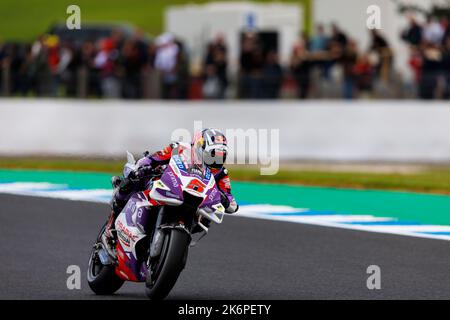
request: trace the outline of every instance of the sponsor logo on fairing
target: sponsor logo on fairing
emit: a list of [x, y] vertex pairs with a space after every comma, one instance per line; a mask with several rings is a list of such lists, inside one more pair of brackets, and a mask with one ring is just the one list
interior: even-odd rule
[[207, 167], [205, 175], [205, 179], [208, 180], [211, 178], [211, 172]]
[[132, 240], [133, 242], [137, 237], [121, 222], [123, 221], [118, 220], [116, 226], [117, 224], [117, 231], [118, 237], [122, 240], [125, 245], [130, 246]]
[[218, 192], [216, 188], [213, 188], [211, 191], [210, 195], [208, 197], [210, 201], [213, 201], [215, 197], [217, 192]]
[[173, 172], [168, 170], [167, 173], [170, 178], [172, 183], [175, 188], [179, 187], [179, 185], [174, 173]]
[[185, 171], [185, 167], [182, 161], [178, 155], [175, 155], [171, 158], [173, 158], [178, 168]]

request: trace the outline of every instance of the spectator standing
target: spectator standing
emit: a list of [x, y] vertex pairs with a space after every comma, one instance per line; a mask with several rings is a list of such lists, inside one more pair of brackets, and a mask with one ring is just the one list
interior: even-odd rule
[[161, 96], [161, 78], [159, 72], [155, 68], [155, 63], [157, 48], [155, 42], [150, 42], [148, 45], [145, 63], [143, 67], [143, 80], [142, 84], [143, 90], [143, 99], [159, 99]]
[[450, 99], [450, 35], [445, 38], [445, 45], [443, 50], [442, 63], [442, 71], [445, 82], [444, 97], [446, 99]]
[[256, 99], [262, 97], [262, 70], [264, 61], [263, 58], [263, 53], [258, 41], [257, 35], [250, 32], [245, 34], [243, 40], [241, 48], [240, 61], [239, 93], [239, 96], [244, 99]]
[[327, 36], [325, 34], [324, 27], [322, 24], [318, 24], [316, 28], [316, 33], [311, 37], [310, 42], [310, 46], [309, 50], [314, 53], [315, 52], [321, 52], [327, 50], [329, 40]]
[[373, 87], [373, 70], [372, 66], [370, 62], [369, 55], [366, 53], [359, 55], [353, 70], [354, 76], [355, 74], [356, 87], [358, 91], [358, 97], [366, 96], [364, 97], [370, 97], [372, 93]]
[[444, 48], [446, 45], [447, 40], [450, 36], [450, 22], [449, 17], [442, 17], [441, 20], [441, 24], [444, 31], [442, 45]]
[[279, 60], [277, 52], [272, 50], [268, 52], [266, 59], [266, 63], [264, 64], [263, 71], [263, 98], [270, 99], [275, 99], [279, 98], [281, 85], [283, 78], [283, 71], [281, 66]]
[[338, 25], [333, 23], [331, 26], [332, 33], [330, 41], [338, 43], [342, 48], [345, 48], [347, 46], [348, 38], [346, 34], [340, 29]]
[[228, 68], [227, 49], [223, 35], [219, 34], [214, 41], [209, 44], [205, 60], [205, 72], [204, 95], [209, 98], [223, 99], [225, 96], [225, 92], [228, 85], [227, 66]]
[[[315, 55], [322, 55], [326, 53], [329, 49], [329, 38], [326, 36], [324, 26], [321, 24], [317, 25], [315, 34], [311, 37], [310, 42], [310, 52]], [[321, 78], [325, 79], [329, 79], [329, 70], [332, 64], [329, 59], [320, 59], [316, 61], [316, 65], [320, 72]]]
[[45, 40], [45, 45], [47, 53], [47, 64], [49, 69], [48, 80], [48, 85], [46, 89], [46, 93], [52, 96], [56, 96], [58, 92], [59, 86], [59, 72], [60, 58], [61, 60], [60, 53], [60, 45], [58, 37], [53, 35], [48, 35]]
[[386, 39], [376, 28], [371, 31], [371, 37], [372, 41], [369, 49], [372, 53], [376, 55], [375, 73], [376, 77], [383, 82], [388, 82], [391, 73], [393, 56], [392, 52]]
[[120, 82], [118, 78], [116, 66], [117, 61], [119, 57], [119, 53], [112, 38], [108, 38], [102, 40], [100, 44], [101, 48], [94, 60], [94, 66], [100, 70], [100, 80], [102, 96], [108, 98], [120, 98], [121, 94], [121, 87]]
[[65, 88], [65, 95], [71, 97], [76, 96], [76, 76], [77, 70], [79, 66], [79, 60], [76, 54], [74, 46], [72, 42], [66, 41], [61, 46], [60, 54], [60, 58], [57, 70], [58, 75], [61, 82]]
[[419, 86], [419, 97], [422, 99], [432, 99], [435, 97], [435, 93], [442, 64], [442, 53], [440, 49], [436, 44], [430, 43], [425, 43], [422, 52], [422, 71]]
[[31, 48], [32, 64], [31, 68], [32, 70], [31, 72], [33, 80], [35, 91], [37, 96], [43, 96], [49, 94], [50, 80], [50, 76], [48, 54], [48, 47], [46, 43], [46, 36], [40, 36], [33, 44]]
[[175, 41], [175, 37], [171, 33], [166, 33], [156, 38], [156, 46], [157, 46], [154, 65], [155, 69], [159, 71], [161, 75], [162, 91], [162, 99], [173, 99], [177, 97], [176, 89], [177, 75], [176, 70], [177, 64], [177, 60], [179, 57], [179, 53], [180, 49]]
[[294, 47], [292, 52], [290, 65], [291, 67], [291, 71], [297, 83], [298, 93], [298, 97], [301, 99], [305, 99], [308, 97], [310, 86], [310, 82], [312, 63], [309, 59], [308, 52], [303, 44], [304, 43], [297, 43]]
[[422, 68], [422, 56], [420, 51], [418, 47], [414, 46], [412, 46], [410, 52], [410, 57], [408, 62], [411, 68], [414, 75], [414, 80], [417, 86], [419, 84], [421, 76]]
[[121, 64], [123, 68], [122, 89], [122, 94], [124, 98], [132, 99], [136, 99], [142, 96], [141, 89], [141, 71], [142, 67], [145, 62], [145, 57], [143, 57], [141, 52], [139, 49], [137, 41], [133, 39], [130, 39], [125, 41], [121, 51]]
[[99, 97], [102, 95], [101, 87], [100, 82], [100, 71], [95, 65], [95, 59], [97, 54], [95, 44], [91, 41], [85, 41], [81, 46], [80, 54], [79, 52], [80, 65], [77, 71], [77, 95], [80, 97], [86, 97], [92, 95]]
[[403, 31], [402, 35], [401, 36], [403, 40], [412, 46], [419, 46], [422, 40], [422, 28], [418, 23], [414, 16], [410, 16], [409, 19], [409, 25], [407, 29]]
[[345, 48], [342, 56], [339, 62], [341, 63], [343, 71], [343, 90], [342, 94], [345, 99], [354, 99], [355, 79], [355, 74], [354, 72], [358, 54], [356, 42], [353, 40], [349, 40]]
[[428, 18], [427, 16], [427, 21], [423, 29], [423, 37], [426, 42], [437, 45], [442, 43], [442, 40], [444, 36], [445, 31], [443, 27], [434, 17], [430, 16]]
[[175, 42], [179, 49], [176, 58], [176, 65], [175, 69], [176, 77], [176, 84], [175, 89], [176, 87], [175, 98], [178, 99], [188, 99], [188, 94], [190, 82], [190, 78], [189, 61], [187, 52], [184, 45], [181, 41], [177, 40]]

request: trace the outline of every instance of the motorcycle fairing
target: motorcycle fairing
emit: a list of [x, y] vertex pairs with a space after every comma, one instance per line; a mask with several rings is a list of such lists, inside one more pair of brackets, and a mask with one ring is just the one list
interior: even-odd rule
[[143, 192], [139, 192], [131, 196], [127, 204], [117, 218], [115, 224], [115, 228], [117, 232], [118, 243], [116, 249], [117, 250], [118, 266], [115, 271], [122, 279], [132, 281], [145, 281], [147, 273], [144, 262], [140, 260], [137, 254], [136, 249], [137, 244], [145, 238], [151, 230], [147, 230], [150, 211], [151, 206]]
[[[161, 177], [161, 179], [154, 182], [149, 195], [151, 199], [164, 202], [170, 205], [181, 205], [184, 199], [183, 192], [189, 193], [193, 195], [204, 199], [208, 199], [208, 203], [214, 202], [220, 202], [220, 196], [216, 196], [217, 191], [214, 177], [211, 172], [207, 167], [203, 167], [204, 172], [194, 167], [187, 167], [180, 154], [174, 153], [171, 158], [168, 166]], [[209, 197], [212, 192], [213, 196]]]

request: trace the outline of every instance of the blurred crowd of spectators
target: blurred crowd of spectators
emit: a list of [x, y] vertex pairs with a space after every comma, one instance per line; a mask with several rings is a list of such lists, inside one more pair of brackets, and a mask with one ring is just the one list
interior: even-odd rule
[[240, 62], [239, 96], [243, 98], [277, 98], [281, 95], [293, 94], [302, 99], [325, 95], [318, 92], [328, 90], [323, 86], [333, 87], [339, 91], [335, 97], [350, 99], [367, 95], [372, 96], [375, 82], [389, 81], [392, 69], [392, 52], [385, 38], [376, 30], [371, 31], [371, 43], [368, 51], [364, 52], [359, 49], [357, 43], [333, 23], [330, 27], [330, 33], [325, 33], [325, 26], [319, 24], [311, 37], [303, 34], [300, 40], [293, 45], [289, 65], [285, 66], [280, 65], [277, 53], [269, 50], [265, 55], [258, 43], [257, 35], [250, 33], [244, 37]]
[[[119, 31], [113, 31], [109, 37], [80, 43], [60, 39], [54, 35], [43, 35], [31, 44], [0, 43], [0, 94], [5, 95], [125, 98], [132, 99], [223, 99], [229, 97], [244, 99], [258, 99], [331, 97], [336, 98], [392, 97], [394, 77], [393, 66], [394, 55], [386, 38], [377, 30], [370, 30], [370, 43], [367, 50], [361, 50], [356, 41], [334, 24], [329, 26], [317, 25], [311, 36], [304, 34], [293, 45], [289, 62], [281, 64], [276, 48], [266, 45], [256, 32], [246, 32], [242, 37], [236, 77], [230, 76], [228, 48], [224, 36], [219, 34], [207, 45], [201, 66], [194, 72], [189, 63], [188, 53], [183, 44], [171, 34], [166, 33], [150, 41], [140, 32], [126, 37]], [[410, 25], [401, 36], [411, 48], [410, 64], [414, 71], [418, 98], [450, 98], [450, 32], [448, 19], [437, 20], [430, 17], [423, 26], [411, 18]]]
[[148, 89], [143, 82], [142, 74], [149, 74], [157, 62], [163, 68], [167, 68], [164, 61], [155, 61], [156, 51], [156, 44], [146, 40], [141, 32], [137, 32], [131, 37], [126, 37], [118, 30], [111, 33], [110, 37], [100, 39], [96, 41], [85, 41], [81, 43], [70, 40], [61, 41], [56, 35], [43, 35], [31, 44], [19, 44], [13, 43], [0, 45], [1, 81], [3, 90], [13, 95], [61, 96], [76, 97], [138, 98], [151, 97], [152, 91], [151, 84]]
[[402, 34], [402, 39], [409, 45], [410, 51], [410, 56], [409, 63], [414, 73], [418, 91], [418, 96], [423, 99], [443, 98], [450, 99], [450, 22], [448, 17], [436, 18], [438, 17], [429, 16], [424, 24], [420, 24], [414, 17], [410, 17], [409, 26]]

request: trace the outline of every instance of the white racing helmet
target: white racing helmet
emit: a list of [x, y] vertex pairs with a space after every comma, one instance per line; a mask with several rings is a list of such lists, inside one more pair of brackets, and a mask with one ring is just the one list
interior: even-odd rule
[[225, 135], [221, 131], [212, 128], [208, 128], [194, 134], [194, 137], [192, 143], [192, 147], [197, 159], [201, 160], [206, 166], [217, 169], [221, 169], [225, 162], [228, 152], [227, 141]]

